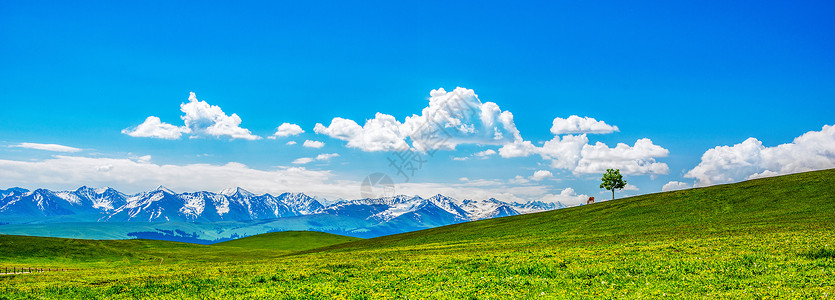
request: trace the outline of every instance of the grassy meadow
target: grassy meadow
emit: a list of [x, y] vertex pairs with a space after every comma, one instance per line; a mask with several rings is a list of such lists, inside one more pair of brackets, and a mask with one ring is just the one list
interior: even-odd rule
[[192, 298], [218, 299], [239, 298], [313, 299], [443, 298], [458, 299], [561, 298], [835, 298], [835, 170], [825, 170], [702, 188], [638, 196], [560, 210], [459, 224], [366, 240], [316, 233], [285, 232], [263, 235], [208, 246], [144, 240], [98, 241], [10, 236], [0, 236], [0, 266], [82, 268], [75, 271], [0, 276], [0, 299], [53, 298], [171, 299]]

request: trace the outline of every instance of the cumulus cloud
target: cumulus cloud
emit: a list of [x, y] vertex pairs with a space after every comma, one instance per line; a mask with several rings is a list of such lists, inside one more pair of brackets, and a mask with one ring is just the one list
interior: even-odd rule
[[546, 141], [542, 147], [538, 149], [541, 156], [545, 159], [551, 161], [551, 167], [558, 169], [569, 169], [577, 172], [578, 164], [583, 154], [583, 150], [589, 141], [585, 134], [580, 135], [567, 135], [562, 137], [556, 136], [553, 139]]
[[499, 149], [499, 154], [503, 157], [523, 157], [538, 154], [544, 159], [550, 162], [550, 166], [556, 169], [567, 169], [576, 174], [585, 173], [601, 173], [610, 168], [620, 169], [622, 173], [636, 175], [650, 175], [665, 174], [669, 173], [669, 168], [665, 163], [657, 162], [656, 158], [665, 157], [669, 154], [669, 150], [654, 144], [651, 140], [646, 138], [637, 140], [633, 147], [620, 142], [615, 148], [610, 148], [606, 144], [598, 142], [593, 145], [589, 144], [586, 134], [579, 135], [572, 135], [556, 136], [552, 139], [544, 143], [542, 147], [537, 147], [527, 141], [519, 141], [508, 144]]
[[533, 175], [531, 176], [531, 180], [538, 181], [542, 180], [543, 179], [553, 177], [553, 175], [550, 171], [544, 170], [537, 170], [539, 171], [535, 171]]
[[356, 148], [369, 152], [376, 151], [388, 151], [400, 149], [409, 149], [408, 144], [404, 141], [405, 135], [401, 130], [403, 125], [392, 116], [387, 114], [377, 113], [373, 119], [367, 120], [364, 126], [358, 125], [355, 121], [338, 117], [333, 119], [328, 127], [320, 123], [315, 124], [314, 131], [318, 134], [323, 134], [340, 140], [347, 141], [347, 147]]
[[204, 101], [198, 100], [195, 93], [191, 92], [189, 98], [189, 102], [180, 104], [180, 109], [185, 114], [180, 117], [184, 122], [184, 126], [177, 126], [162, 122], [158, 117], [150, 116], [141, 124], [135, 127], [123, 129], [122, 133], [135, 137], [147, 137], [169, 139], [178, 139], [184, 134], [192, 134], [192, 138], [199, 137], [205, 135], [219, 137], [228, 137], [232, 139], [237, 139], [256, 140], [261, 138], [254, 135], [247, 129], [239, 127], [242, 121], [238, 114], [226, 115], [219, 106], [211, 105]]
[[73, 147], [56, 144], [27, 143], [22, 143], [18, 144], [9, 146], [12, 147], [23, 148], [57, 152], [65, 152], [72, 153], [82, 151], [82, 149]]
[[669, 150], [654, 144], [650, 139], [644, 138], [635, 142], [634, 147], [620, 142], [615, 148], [610, 148], [605, 144], [598, 142], [594, 145], [584, 145], [580, 154], [581, 158], [578, 162], [574, 172], [579, 173], [604, 173], [606, 169], [613, 168], [620, 169], [623, 174], [667, 174], [670, 168], [664, 163], [656, 162], [655, 157], [665, 157], [669, 154]]
[[481, 151], [474, 154], [475, 157], [479, 157], [483, 159], [485, 159], [489, 157], [490, 156], [497, 154], [497, 153], [495, 150], [491, 149], [486, 149], [488, 150]]
[[662, 186], [662, 192], [672, 191], [676, 190], [680, 190], [690, 188], [689, 184], [683, 182], [675, 181], [671, 181]]
[[315, 149], [321, 148], [325, 145], [323, 142], [310, 140], [305, 140], [303, 144], [304, 147], [313, 148], [317, 148]]
[[305, 132], [299, 125], [295, 124], [288, 123], [284, 123], [277, 127], [276, 131], [273, 135], [268, 138], [273, 139], [279, 137], [283, 137], [294, 136]]
[[702, 155], [700, 163], [694, 168], [686, 173], [684, 177], [696, 179], [695, 186], [703, 186], [733, 182], [750, 179], [794, 173], [832, 168], [835, 167], [835, 126], [829, 125], [824, 125], [821, 131], [809, 131], [796, 138], [790, 143], [783, 144], [773, 147], [764, 147], [762, 142], [752, 137], [738, 144], [731, 146], [719, 146], [708, 150]]
[[553, 125], [551, 128], [551, 132], [556, 135], [567, 134], [606, 134], [619, 131], [618, 127], [609, 125], [602, 121], [597, 121], [596, 119], [588, 117], [580, 117], [576, 115], [572, 115], [565, 119], [557, 117], [553, 121]]
[[289, 141], [285, 144], [288, 145], [295, 145], [298, 143], [295, 141]]
[[449, 93], [442, 88], [430, 92], [429, 105], [421, 111], [420, 115], [407, 116], [402, 123], [393, 116], [378, 112], [373, 119], [366, 120], [363, 126], [352, 120], [336, 117], [328, 127], [318, 122], [314, 128], [314, 132], [347, 141], [347, 146], [367, 151], [388, 151], [412, 148], [422, 151], [440, 149], [453, 150], [459, 144], [484, 144], [499, 145], [521, 139], [510, 112], [501, 110], [498, 105], [492, 102], [481, 102], [473, 90], [459, 87]]
[[162, 122], [158, 117], [153, 116], [149, 116], [143, 123], [135, 127], [123, 129], [121, 132], [133, 137], [146, 137], [166, 139], [178, 139], [185, 133], [191, 133], [190, 129], [186, 127], [181, 127]]

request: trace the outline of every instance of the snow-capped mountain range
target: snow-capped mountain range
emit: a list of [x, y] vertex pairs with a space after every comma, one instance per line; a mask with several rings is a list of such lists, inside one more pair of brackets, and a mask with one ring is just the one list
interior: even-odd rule
[[19, 188], [0, 190], [0, 223], [89, 222], [163, 222], [170, 221], [193, 222], [245, 221], [316, 215], [342, 216], [370, 221], [376, 224], [382, 224], [394, 221], [405, 222], [422, 227], [431, 227], [482, 219], [515, 215], [565, 207], [559, 203], [532, 202], [528, 203], [507, 203], [495, 199], [479, 200], [458, 200], [441, 195], [425, 198], [403, 195], [374, 199], [344, 200], [325, 206], [314, 198], [302, 193], [285, 193], [278, 195], [265, 194], [257, 195], [240, 188], [225, 189], [217, 193], [203, 191], [190, 193], [177, 193], [161, 186], [153, 190], [128, 196], [111, 188], [96, 189], [81, 187], [73, 191], [54, 191], [39, 189], [31, 191]]

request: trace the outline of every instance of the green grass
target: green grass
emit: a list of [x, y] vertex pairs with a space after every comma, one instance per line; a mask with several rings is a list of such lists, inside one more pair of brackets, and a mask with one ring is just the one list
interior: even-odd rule
[[236, 247], [250, 249], [270, 249], [292, 251], [298, 251], [324, 247], [353, 241], [358, 241], [363, 239], [320, 232], [300, 231], [287, 231], [283, 232], [267, 233], [215, 244], [214, 245], [219, 246]]
[[[460, 299], [555, 298], [826, 298], [835, 296], [835, 237], [835, 169], [754, 180], [727, 185], [639, 196], [555, 211], [466, 223], [366, 240], [354, 241], [285, 255], [236, 257], [230, 249], [227, 257], [199, 254], [212, 247], [252, 251], [273, 250], [232, 247], [180, 245], [156, 249], [153, 255], [161, 255], [172, 249], [176, 263], [130, 261], [115, 267], [102, 262], [80, 271], [9, 276], [0, 276], [0, 298], [196, 298], [219, 299], [243, 297], [293, 299], [445, 298]], [[67, 262], [74, 258], [63, 258], [58, 250], [46, 250], [39, 262]], [[118, 253], [102, 252], [107, 261], [120, 257]], [[13, 262], [17, 259], [0, 254], [0, 263]]]

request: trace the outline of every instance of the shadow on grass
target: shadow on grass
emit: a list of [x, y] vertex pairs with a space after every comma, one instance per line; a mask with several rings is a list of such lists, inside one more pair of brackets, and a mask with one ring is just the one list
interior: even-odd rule
[[835, 258], [835, 248], [829, 248], [823, 247], [815, 250], [811, 250], [802, 254], [802, 256], [812, 259], [816, 259]]

